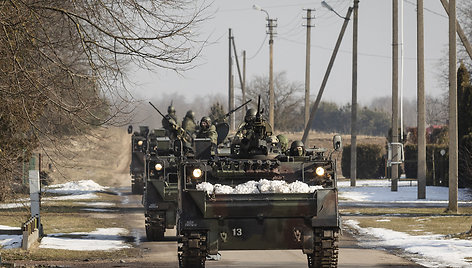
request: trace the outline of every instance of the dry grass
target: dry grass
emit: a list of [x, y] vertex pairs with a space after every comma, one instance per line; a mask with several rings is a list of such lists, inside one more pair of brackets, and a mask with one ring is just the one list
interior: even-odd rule
[[[55, 162], [52, 170], [48, 170], [48, 164], [52, 162], [46, 156], [42, 162], [42, 169], [48, 172], [55, 183], [61, 183], [67, 181], [91, 179], [101, 185], [108, 186], [121, 186], [130, 185], [131, 178], [129, 177], [130, 149], [131, 136], [127, 134], [125, 129], [113, 127], [107, 128], [100, 128], [92, 130], [91, 134], [83, 136], [76, 136], [63, 140], [60, 145], [52, 146], [46, 146], [46, 151]], [[46, 155], [45, 151], [42, 155]]]
[[[340, 213], [347, 215], [352, 215], [381, 216], [379, 215], [392, 216], [400, 214], [404, 215], [431, 216], [450, 215], [450, 213], [445, 212], [445, 208], [341, 208]], [[459, 210], [461, 214], [465, 214], [469, 215], [472, 214], [472, 207], [461, 207]]]
[[49, 249], [33, 248], [33, 249], [26, 251], [19, 249], [6, 250], [2, 251], [2, 259], [5, 261], [17, 261], [21, 260], [34, 261], [76, 261], [80, 262], [102, 260], [112, 261], [117, 260], [136, 257], [139, 253], [139, 249], [134, 248], [111, 251], [75, 251], [65, 250]]
[[472, 216], [444, 216], [422, 217], [391, 217], [354, 217], [359, 222], [359, 226], [365, 228], [369, 227], [378, 228], [383, 228], [406, 233], [413, 235], [426, 235], [430, 234], [445, 235], [451, 235], [468, 231], [471, 228]]

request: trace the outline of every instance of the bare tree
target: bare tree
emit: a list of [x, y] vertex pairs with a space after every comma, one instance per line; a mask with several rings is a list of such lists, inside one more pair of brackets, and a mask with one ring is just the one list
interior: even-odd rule
[[[275, 105], [274, 107], [275, 129], [280, 130], [288, 130], [297, 131], [302, 129], [303, 125], [303, 116], [301, 116], [301, 111], [303, 107], [299, 105], [302, 103], [301, 96], [297, 96], [297, 93], [303, 92], [303, 85], [298, 82], [291, 82], [287, 80], [285, 72], [281, 72], [274, 75]], [[255, 107], [259, 95], [261, 95], [261, 108], [264, 108], [265, 114], [268, 110], [269, 100], [269, 81], [267, 76], [255, 76], [249, 83], [246, 90], [247, 98], [249, 99], [253, 99], [252, 106]]]
[[[2, 102], [0, 110], [2, 146], [0, 156], [0, 176], [4, 176], [6, 170], [13, 170], [16, 162], [21, 161], [42, 141], [53, 141], [58, 134], [73, 134], [93, 126], [116, 122], [118, 116], [129, 114], [134, 107], [129, 103], [132, 98], [126, 88], [126, 68], [131, 63], [138, 64], [141, 68], [156, 69], [163, 68], [182, 71], [192, 67], [192, 62], [198, 55], [205, 42], [197, 39], [195, 28], [205, 19], [204, 13], [207, 7], [205, 1], [177, 0], [162, 1], [118, 0], [73, 1], [53, 0], [12, 0], [0, 2], [0, 98]], [[12, 173], [9, 179], [19, 176]]]

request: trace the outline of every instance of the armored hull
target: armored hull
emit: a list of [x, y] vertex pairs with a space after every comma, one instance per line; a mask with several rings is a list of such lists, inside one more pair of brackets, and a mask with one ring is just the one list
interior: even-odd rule
[[[216, 254], [221, 250], [255, 250], [300, 249], [307, 255], [308, 267], [335, 267], [337, 263], [337, 238], [340, 224], [336, 184], [336, 166], [334, 161], [313, 156], [307, 157], [282, 157], [259, 159], [233, 159], [229, 157], [206, 161], [188, 159], [179, 166], [179, 180], [181, 184], [179, 230], [181, 237], [179, 260], [182, 267], [204, 267], [206, 256]], [[238, 193], [221, 194], [197, 189], [200, 182], [233, 186], [250, 181], [256, 181], [261, 179], [290, 183], [297, 181], [310, 185], [321, 184], [325, 187], [306, 192], [290, 193], [268, 191], [264, 192], [244, 194]], [[325, 171], [322, 176], [317, 176], [316, 171], [320, 166]], [[201, 170], [201, 176], [197, 179], [194, 172], [197, 168]]]

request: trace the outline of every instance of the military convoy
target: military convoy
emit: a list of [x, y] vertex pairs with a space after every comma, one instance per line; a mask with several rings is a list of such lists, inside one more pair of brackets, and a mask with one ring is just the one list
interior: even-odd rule
[[340, 136], [333, 137], [334, 151], [318, 148], [306, 148], [301, 144], [294, 142], [289, 150], [273, 135], [269, 125], [262, 119], [262, 114], [258, 106], [257, 112], [248, 111], [246, 121], [229, 143], [222, 144], [226, 137], [218, 137], [218, 147], [216, 151], [209, 138], [192, 138], [191, 150], [185, 150], [183, 144], [189, 142], [183, 140], [182, 135], [172, 141], [163, 130], [153, 131], [148, 137], [147, 151], [145, 164], [146, 176], [143, 199], [147, 239], [151, 241], [162, 240], [166, 228], [173, 228], [176, 224], [179, 241], [178, 255], [180, 267], [204, 267], [207, 257], [225, 250], [254, 250], [299, 249], [307, 255], [308, 267], [337, 267], [338, 257], [338, 238], [340, 231], [340, 220], [338, 205], [336, 162], [332, 157], [332, 153], [342, 148]]
[[142, 194], [144, 185], [144, 173], [145, 157], [147, 149], [147, 136], [149, 132], [149, 128], [146, 126], [140, 126], [138, 131], [133, 132], [133, 127], [129, 125], [128, 132], [130, 135], [132, 132], [131, 141], [131, 162], [130, 166], [131, 184], [132, 194]]

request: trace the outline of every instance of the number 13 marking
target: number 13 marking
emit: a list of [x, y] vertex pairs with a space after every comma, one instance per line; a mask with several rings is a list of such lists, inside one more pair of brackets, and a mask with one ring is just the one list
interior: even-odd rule
[[242, 236], [243, 233], [242, 228], [233, 228], [232, 230], [233, 236], [237, 237]]

